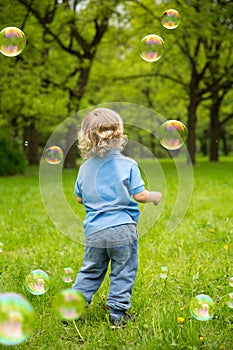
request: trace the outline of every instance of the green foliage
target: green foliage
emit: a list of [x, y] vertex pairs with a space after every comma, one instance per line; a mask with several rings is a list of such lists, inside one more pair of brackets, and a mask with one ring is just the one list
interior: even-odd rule
[[19, 145], [15, 142], [12, 141], [12, 136], [9, 130], [5, 130], [3, 129], [0, 134], [0, 176], [11, 175], [22, 173], [25, 171], [27, 163], [26, 159], [23, 153], [19, 148]]
[[[25, 32], [27, 43], [23, 52], [17, 58], [10, 58], [0, 55], [1, 72], [0, 83], [1, 102], [0, 111], [0, 124], [16, 128], [22, 136], [22, 131], [32, 120], [43, 141], [48, 138], [52, 130], [66, 118], [81, 109], [98, 104], [114, 101], [136, 103], [153, 109], [168, 119], [178, 119], [187, 124], [190, 117], [188, 109], [192, 92], [199, 104], [196, 113], [197, 123], [197, 139], [203, 138], [203, 129], [208, 129], [208, 139], [210, 135], [210, 120], [211, 96], [214, 90], [219, 89], [220, 94], [228, 90], [222, 101], [219, 116], [222, 132], [230, 144], [232, 136], [231, 120], [232, 90], [232, 10], [232, 2], [227, 0], [209, 0], [202, 2], [196, 0], [178, 1], [130, 1], [122, 0], [100, 1], [92, 0], [72, 1], [62, 0], [53, 2], [48, 0], [13, 0], [2, 3], [1, 26], [16, 25]], [[144, 61], [140, 58], [138, 46], [142, 37], [151, 33], [158, 34], [165, 40], [164, 55], [158, 62], [150, 63]], [[174, 30], [167, 30], [160, 25], [161, 13], [169, 7], [175, 8], [181, 13], [181, 24]], [[196, 85], [191, 82], [192, 69], [198, 75]]]

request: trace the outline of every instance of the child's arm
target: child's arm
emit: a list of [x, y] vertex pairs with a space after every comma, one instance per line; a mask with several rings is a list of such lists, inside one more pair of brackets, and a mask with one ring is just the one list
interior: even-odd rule
[[81, 197], [77, 196], [76, 197], [77, 201], [81, 204], [83, 204], [83, 201]]
[[136, 201], [142, 203], [152, 202], [155, 204], [153, 205], [158, 205], [162, 197], [162, 194], [159, 192], [154, 192], [146, 190], [144, 190], [138, 193], [133, 196]]

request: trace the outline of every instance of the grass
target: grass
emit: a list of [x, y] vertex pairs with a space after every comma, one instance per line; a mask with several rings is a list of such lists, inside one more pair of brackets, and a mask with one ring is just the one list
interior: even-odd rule
[[[14, 346], [14, 349], [75, 349], [95, 350], [100, 349], [124, 350], [159, 349], [165, 350], [176, 349], [182, 350], [211, 349], [232, 350], [233, 310], [226, 305], [228, 295], [233, 289], [229, 284], [229, 277], [233, 276], [233, 245], [232, 240], [233, 226], [232, 222], [233, 212], [232, 200], [233, 194], [233, 159], [218, 163], [200, 162], [194, 166], [194, 185], [191, 202], [187, 212], [180, 225], [173, 232], [167, 232], [166, 225], [177, 195], [176, 170], [170, 161], [161, 162], [166, 181], [166, 196], [160, 217], [147, 233], [141, 236], [139, 242], [139, 270], [133, 293], [131, 312], [135, 314], [137, 320], [135, 324], [129, 324], [127, 328], [114, 331], [109, 328], [104, 299], [108, 292], [109, 278], [107, 277], [94, 297], [93, 302], [85, 313], [76, 324], [83, 338], [82, 341], [72, 321], [67, 329], [63, 327], [53, 308], [54, 298], [59, 290], [67, 288], [61, 277], [63, 267], [71, 266], [77, 273], [82, 263], [83, 246], [69, 239], [56, 229], [48, 217], [41, 201], [37, 169], [30, 170], [26, 176], [4, 177], [0, 179], [0, 240], [3, 244], [3, 251], [0, 255], [0, 292], [15, 292], [24, 295], [35, 309], [36, 319], [32, 335], [22, 344]], [[202, 293], [207, 294], [212, 297], [216, 304], [214, 318], [207, 322], [198, 321], [190, 315], [189, 306], [192, 297]], [[25, 276], [34, 269], [42, 269], [50, 275], [51, 283], [49, 291], [42, 296], [34, 296], [27, 291], [24, 284]], [[63, 184], [68, 202], [78, 210], [73, 194], [73, 187], [76, 171], [68, 170], [63, 173]], [[168, 278], [164, 279], [160, 278], [161, 265], [168, 267]], [[146, 215], [153, 217], [159, 209], [152, 205]], [[150, 172], [150, 161], [145, 161], [140, 164], [142, 169]], [[1, 349], [10, 348], [2, 344]]]

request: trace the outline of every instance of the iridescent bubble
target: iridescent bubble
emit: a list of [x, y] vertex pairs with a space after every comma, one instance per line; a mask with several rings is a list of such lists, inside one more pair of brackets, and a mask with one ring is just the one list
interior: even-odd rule
[[181, 20], [180, 15], [178, 11], [174, 9], [169, 9], [165, 11], [164, 11], [162, 15], [161, 22], [162, 26], [167, 29], [174, 29], [178, 27], [180, 23]]
[[228, 299], [227, 303], [228, 307], [233, 308], [233, 293], [229, 293], [228, 295]]
[[203, 321], [207, 321], [211, 319], [213, 317], [215, 308], [215, 304], [213, 300], [210, 296], [204, 294], [200, 294], [193, 298], [190, 304], [190, 312], [192, 316], [198, 320]]
[[164, 43], [163, 39], [159, 36], [154, 34], [149, 34], [142, 39], [140, 43], [140, 55], [142, 59], [148, 62], [153, 62], [157, 61], [162, 57], [164, 50]]
[[19, 344], [26, 340], [31, 334], [33, 329], [34, 319], [34, 311], [31, 305], [22, 295], [14, 293], [5, 293], [0, 295], [0, 343], [6, 345], [14, 345]]
[[161, 266], [161, 269], [160, 278], [165, 279], [168, 277], [168, 267], [165, 266]]
[[26, 38], [24, 33], [19, 28], [15, 27], [8, 27], [3, 29], [0, 33], [0, 52], [4, 55], [9, 57], [13, 57], [19, 55], [23, 50], [26, 44]]
[[169, 150], [176, 150], [182, 147], [186, 140], [188, 135], [187, 129], [183, 123], [179, 121], [175, 120], [169, 120], [164, 123], [161, 126], [158, 133], [160, 142], [163, 147]]
[[63, 276], [62, 278], [65, 283], [71, 283], [73, 281], [74, 277], [74, 272], [72, 268], [71, 267], [67, 267], [63, 269]]
[[45, 293], [46, 293], [49, 288], [50, 279], [48, 274], [44, 271], [39, 269], [33, 271], [26, 277], [25, 284], [27, 289], [31, 294], [36, 295], [41, 295]]
[[57, 313], [61, 319], [66, 320], [72, 320], [77, 319], [83, 314], [85, 310], [86, 302], [84, 296], [79, 291], [72, 289], [67, 289], [60, 291], [57, 295], [54, 302], [54, 307]]
[[59, 164], [63, 159], [63, 152], [61, 148], [57, 146], [52, 146], [48, 148], [47, 148], [45, 153], [45, 157], [48, 163], [54, 165]]
[[230, 277], [229, 280], [229, 284], [232, 288], [233, 286], [233, 277]]

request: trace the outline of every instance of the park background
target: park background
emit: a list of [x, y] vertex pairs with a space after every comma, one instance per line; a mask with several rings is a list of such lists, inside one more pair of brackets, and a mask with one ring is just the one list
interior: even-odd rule
[[[218, 161], [221, 154], [229, 156], [232, 151], [232, 101], [233, 97], [232, 80], [233, 61], [232, 56], [232, 18], [233, 6], [231, 1], [159, 1], [40, 1], [12, 0], [7, 2], [1, 0], [1, 29], [13, 25], [23, 30], [26, 36], [27, 43], [23, 53], [15, 58], [0, 56], [1, 73], [0, 138], [2, 152], [11, 142], [25, 155], [29, 164], [38, 164], [45, 144], [54, 128], [68, 117], [85, 108], [113, 101], [134, 103], [151, 108], [168, 119], [178, 119], [187, 125], [189, 134], [187, 145], [192, 162], [195, 163], [197, 152], [212, 161]], [[152, 63], [143, 61], [139, 54], [140, 39], [149, 34], [157, 34], [164, 39], [164, 55], [159, 61]], [[131, 129], [128, 133], [130, 138], [144, 144], [158, 157], [165, 155], [157, 145], [153, 133], [145, 136], [145, 132]], [[161, 26], [161, 15], [165, 9], [174, 7], [180, 12], [181, 22], [177, 29], [169, 30]], [[71, 151], [67, 156], [66, 167], [74, 167], [76, 163], [76, 153]], [[72, 125], [67, 130], [67, 138], [73, 136]], [[145, 120], [145, 125], [151, 120]]]
[[[1, 257], [1, 292], [12, 291], [24, 294], [34, 307], [38, 317], [31, 337], [21, 345], [14, 347], [21, 349], [199, 349], [232, 349], [232, 309], [227, 306], [228, 295], [232, 290], [227, 281], [232, 274], [232, 172], [233, 168], [232, 153], [233, 126], [232, 122], [233, 76], [232, 42], [233, 36], [233, 3], [227, 0], [147, 1], [96, 1], [0, 0], [1, 30], [8, 26], [16, 26], [24, 31], [27, 41], [25, 49], [19, 56], [12, 58], [0, 54], [0, 137], [1, 239], [3, 246]], [[135, 150], [140, 166], [152, 177], [150, 160], [146, 159], [145, 147], [159, 160], [166, 176], [167, 195], [164, 210], [159, 221], [140, 241], [140, 269], [133, 297], [133, 308], [138, 323], [116, 333], [109, 330], [104, 305], [108, 287], [105, 281], [93, 303], [78, 325], [84, 340], [80, 339], [74, 327], [63, 328], [53, 310], [53, 299], [59, 289], [67, 287], [59, 277], [63, 268], [71, 265], [75, 271], [81, 266], [83, 247], [64, 236], [49, 220], [41, 200], [38, 178], [40, 160], [47, 140], [59, 124], [79, 111], [91, 107], [115, 102], [136, 104], [155, 111], [164, 118], [181, 120], [187, 127], [189, 136], [186, 144], [194, 174], [194, 185], [191, 203], [182, 224], [174, 232], [167, 232], [166, 226], [177, 196], [177, 176], [173, 161], [179, 154], [168, 152], [162, 148], [150, 127], [152, 121], [145, 117], [145, 128], [130, 127], [125, 129], [128, 137], [144, 147]], [[194, 320], [190, 315], [189, 304], [192, 297], [202, 293], [209, 294], [216, 303], [215, 317], [209, 322]], [[79, 212], [72, 191], [79, 163], [76, 144], [65, 156], [63, 183], [67, 201]], [[153, 33], [164, 38], [164, 54], [156, 63], [143, 62], [139, 54], [140, 41], [144, 36]], [[30, 295], [25, 287], [25, 277], [31, 269], [41, 268], [51, 275], [51, 290], [41, 297]], [[181, 23], [174, 31], [163, 28], [160, 21], [162, 12], [169, 8], [176, 8], [181, 16]], [[159, 277], [161, 266], [168, 266], [169, 276], [164, 281]], [[74, 125], [67, 125], [66, 136], [68, 140], [74, 136]]]

